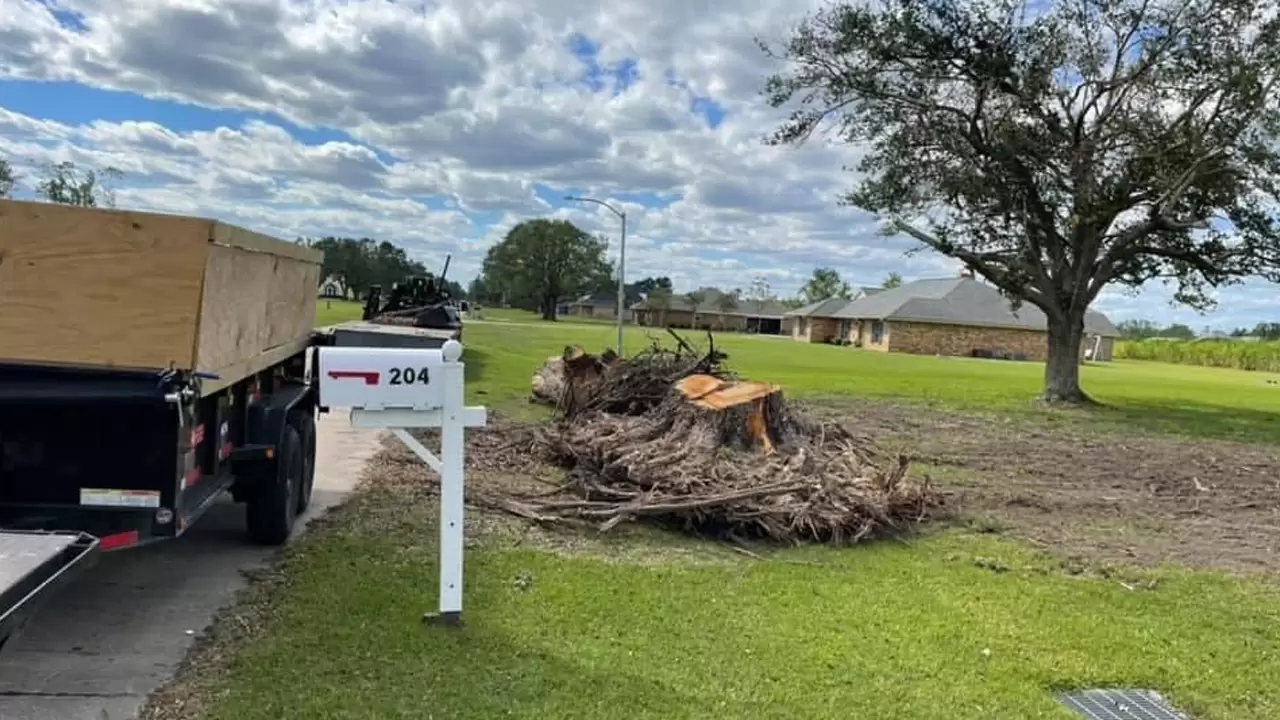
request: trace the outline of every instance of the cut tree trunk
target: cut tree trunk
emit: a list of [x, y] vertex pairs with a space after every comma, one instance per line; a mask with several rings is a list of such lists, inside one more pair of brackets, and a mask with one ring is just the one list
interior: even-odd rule
[[1081, 389], [1079, 381], [1080, 362], [1084, 330], [1083, 312], [1069, 314], [1068, 318], [1054, 318], [1050, 316], [1048, 320], [1048, 350], [1043, 391], [1041, 401], [1051, 404], [1074, 405], [1085, 405], [1093, 402]]
[[776, 451], [775, 441], [784, 441], [791, 428], [777, 385], [762, 382], [728, 381], [712, 376], [699, 374], [686, 377], [676, 384], [676, 389], [688, 401], [689, 430], [699, 426], [714, 430], [715, 444], [721, 447], [731, 447], [741, 450], [758, 450], [769, 456]]

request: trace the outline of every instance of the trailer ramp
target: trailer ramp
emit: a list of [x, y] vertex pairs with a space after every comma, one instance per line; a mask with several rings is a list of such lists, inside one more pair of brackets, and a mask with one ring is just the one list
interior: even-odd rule
[[28, 532], [10, 530], [0, 532], [0, 648], [34, 615], [42, 602], [71, 578], [91, 566], [99, 551], [98, 539], [85, 533]]

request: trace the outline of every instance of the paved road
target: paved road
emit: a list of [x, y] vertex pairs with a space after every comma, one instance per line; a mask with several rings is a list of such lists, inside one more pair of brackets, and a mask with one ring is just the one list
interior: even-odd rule
[[[245, 543], [242, 507], [226, 502], [215, 507], [180, 539], [130, 551], [105, 554], [91, 573], [53, 599], [0, 657], [0, 720], [131, 720], [150, 693], [170, 678], [196, 637], [245, 584], [243, 572], [269, 563], [274, 551]], [[347, 426], [346, 411], [336, 411], [321, 417], [317, 439], [317, 471], [314, 498], [306, 520], [341, 501], [356, 483], [360, 469], [377, 448], [377, 431], [355, 431]]]

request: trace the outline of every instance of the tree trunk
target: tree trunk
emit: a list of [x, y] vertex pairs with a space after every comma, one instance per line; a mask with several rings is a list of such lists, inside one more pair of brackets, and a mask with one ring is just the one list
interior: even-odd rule
[[1048, 318], [1048, 352], [1043, 391], [1041, 398], [1045, 403], [1077, 405], [1092, 404], [1092, 400], [1082, 391], [1079, 382], [1079, 371], [1084, 328], [1083, 311], [1077, 312], [1072, 311], [1064, 318]]
[[556, 321], [556, 298], [553, 296], [544, 296], [541, 304], [542, 306], [542, 319], [548, 321]]

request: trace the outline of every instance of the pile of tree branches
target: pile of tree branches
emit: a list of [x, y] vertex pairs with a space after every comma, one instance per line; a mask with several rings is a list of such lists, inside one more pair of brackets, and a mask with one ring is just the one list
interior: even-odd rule
[[[728, 392], [742, 388], [722, 366], [724, 355], [713, 349], [699, 353], [681, 339], [676, 349], [653, 348], [634, 357], [605, 363], [579, 387], [587, 390], [568, 402], [551, 424], [540, 431], [533, 447], [551, 462], [568, 470], [567, 481], [556, 493], [505, 497], [495, 504], [508, 512], [539, 521], [587, 520], [608, 529], [623, 521], [642, 520], [726, 539], [764, 538], [793, 543], [812, 541], [848, 543], [901, 530], [931, 517], [941, 505], [941, 495], [925, 482], [909, 477], [908, 457], [881, 453], [869, 439], [856, 437], [840, 424], [812, 421], [787, 404], [778, 388], [756, 383], [749, 401], [729, 400], [719, 406], [676, 386], [681, 379], [698, 375]], [[573, 380], [568, 381], [565, 393], [572, 396]]]

